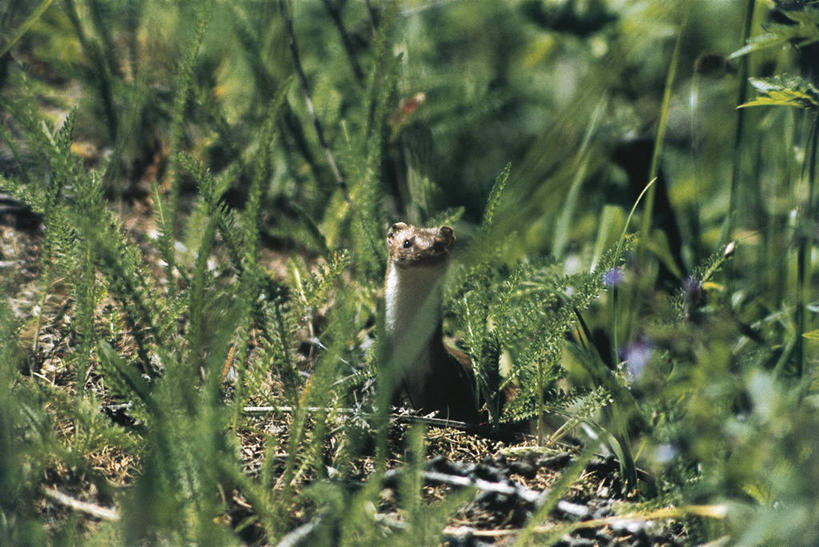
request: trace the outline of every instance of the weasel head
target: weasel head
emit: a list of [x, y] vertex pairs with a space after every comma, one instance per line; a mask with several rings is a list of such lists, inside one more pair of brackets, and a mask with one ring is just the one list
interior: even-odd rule
[[400, 222], [392, 225], [388, 231], [387, 240], [389, 259], [393, 265], [399, 268], [407, 268], [415, 266], [431, 266], [445, 263], [455, 242], [454, 230], [448, 226], [443, 226], [439, 228], [420, 228]]

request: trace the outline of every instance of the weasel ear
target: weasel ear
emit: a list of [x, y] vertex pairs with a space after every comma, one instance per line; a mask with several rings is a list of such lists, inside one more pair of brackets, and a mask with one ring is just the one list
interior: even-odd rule
[[394, 235], [395, 233], [399, 231], [407, 228], [408, 227], [407, 223], [399, 222], [394, 224], [388, 229], [387, 236], [390, 240]]
[[442, 235], [446, 238], [449, 239], [454, 240], [454, 231], [451, 227], [447, 226], [442, 226], [439, 230], [441, 234]]

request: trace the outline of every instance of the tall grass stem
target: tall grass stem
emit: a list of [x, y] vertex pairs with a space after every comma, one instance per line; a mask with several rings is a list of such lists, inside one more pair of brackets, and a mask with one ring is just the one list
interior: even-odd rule
[[[652, 180], [656, 178], [659, 170], [659, 159], [662, 148], [667, 125], [671, 101], [671, 94], [676, 75], [684, 31], [686, 27], [689, 11], [688, 10], [679, 28], [668, 70], [664, 88], [660, 117], [653, 149], [648, 178]], [[651, 233], [655, 188], [651, 187], [646, 197], [646, 203], [640, 231], [641, 237], [639, 248], [645, 249]]]
[[805, 348], [803, 335], [806, 331], [806, 312], [810, 297], [808, 285], [811, 275], [811, 265], [810, 254], [812, 247], [812, 239], [806, 226], [813, 222], [813, 203], [817, 153], [817, 139], [819, 139], [819, 115], [814, 115], [813, 125], [808, 145], [808, 155], [806, 159], [808, 161], [807, 188], [808, 192], [801, 216], [801, 220], [797, 224], [798, 249], [797, 254], [797, 278], [796, 335], [795, 349], [796, 355], [796, 367], [795, 374], [797, 378], [801, 378], [804, 372], [805, 354]]
[[[735, 227], [739, 180], [741, 172], [741, 154], [742, 138], [744, 130], [745, 109], [738, 108], [732, 155], [732, 171], [728, 213], [725, 219], [725, 224], [720, 238], [723, 243], [732, 238], [732, 234]], [[737, 106], [745, 104], [747, 97], [749, 66], [749, 55], [742, 55], [739, 60], [739, 82], [736, 102]], [[751, 33], [755, 4], [755, 0], [748, 0], [746, 7], [742, 40], [743, 46], [747, 43]]]

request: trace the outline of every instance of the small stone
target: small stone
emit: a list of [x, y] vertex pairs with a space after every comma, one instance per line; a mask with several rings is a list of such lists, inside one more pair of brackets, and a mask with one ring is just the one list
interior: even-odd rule
[[587, 506], [574, 503], [563, 500], [557, 502], [557, 511], [574, 520], [582, 520], [588, 517], [591, 512]]

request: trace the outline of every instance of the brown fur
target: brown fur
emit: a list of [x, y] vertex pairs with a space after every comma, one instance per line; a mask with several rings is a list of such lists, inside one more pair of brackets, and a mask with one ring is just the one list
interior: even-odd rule
[[390, 262], [394, 265], [400, 267], [407, 267], [440, 263], [447, 260], [455, 242], [454, 230], [447, 226], [436, 228], [419, 228], [400, 222], [392, 225], [387, 234], [387, 244]]

